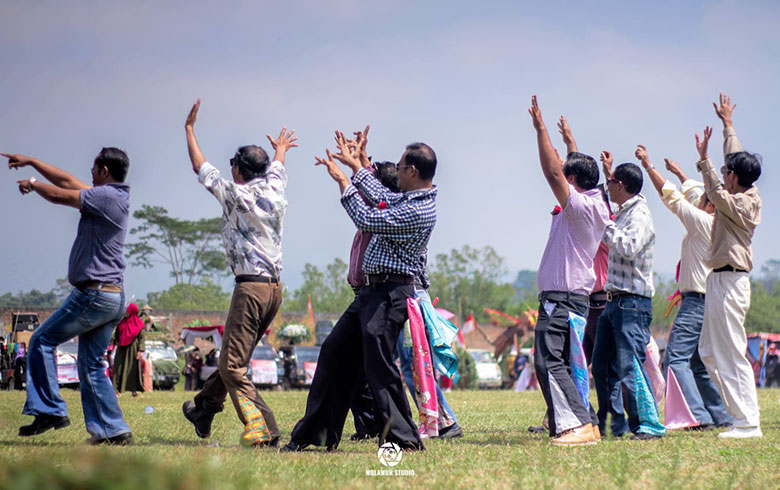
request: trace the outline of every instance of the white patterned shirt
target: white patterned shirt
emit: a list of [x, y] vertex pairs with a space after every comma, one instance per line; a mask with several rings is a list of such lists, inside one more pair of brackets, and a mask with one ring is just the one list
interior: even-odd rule
[[278, 277], [282, 269], [282, 241], [283, 221], [288, 205], [285, 192], [287, 181], [287, 176], [284, 164], [275, 160], [269, 166], [265, 175], [254, 179], [244, 184], [239, 184], [223, 179], [217, 169], [207, 162], [202, 165], [198, 176], [201, 183], [217, 198], [223, 209], [222, 237], [230, 267], [235, 275], [260, 275]]
[[616, 214], [614, 221], [608, 223], [605, 231], [603, 240], [609, 247], [609, 259], [607, 280], [605, 286], [605, 291], [629, 293], [647, 297], [652, 297], [654, 293], [653, 274], [653, 255], [655, 240], [654, 227], [651, 214], [643, 195], [638, 194], [623, 203]]

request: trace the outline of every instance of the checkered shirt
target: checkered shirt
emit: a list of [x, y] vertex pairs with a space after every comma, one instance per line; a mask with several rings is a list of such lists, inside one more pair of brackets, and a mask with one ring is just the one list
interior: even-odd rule
[[[426, 272], [427, 254], [427, 246], [436, 221], [436, 209], [435, 200], [437, 193], [436, 187], [403, 193], [394, 193], [385, 188], [367, 169], [360, 169], [352, 179], [352, 185], [345, 190], [341, 200], [347, 213], [358, 228], [374, 235], [369, 244], [363, 260], [363, 270], [365, 274], [382, 274], [386, 273], [413, 276], [427, 289], [429, 282]], [[360, 193], [369, 201], [379, 207], [372, 207], [366, 203]], [[377, 205], [381, 202], [387, 203], [387, 207]]]
[[624, 292], [652, 298], [654, 293], [653, 274], [653, 253], [655, 242], [654, 227], [651, 214], [644, 196], [639, 194], [625, 201], [618, 211], [613, 222], [608, 223], [605, 231], [603, 240], [609, 247], [609, 255], [608, 272], [605, 290], [613, 292]]

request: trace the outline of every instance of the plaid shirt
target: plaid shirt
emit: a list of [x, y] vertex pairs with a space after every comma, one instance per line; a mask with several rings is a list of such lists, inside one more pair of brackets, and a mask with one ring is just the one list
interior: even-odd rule
[[605, 231], [603, 240], [609, 247], [609, 257], [607, 281], [605, 287], [606, 291], [631, 293], [647, 297], [652, 297], [654, 293], [653, 274], [653, 253], [655, 241], [654, 227], [651, 214], [644, 196], [639, 194], [625, 201], [618, 211], [613, 222], [608, 223]]
[[[374, 235], [369, 244], [363, 260], [363, 270], [365, 274], [380, 274], [387, 273], [411, 276], [420, 281], [423, 286], [427, 288], [429, 284], [426, 272], [427, 254], [427, 245], [436, 222], [436, 211], [435, 200], [437, 193], [436, 187], [403, 193], [394, 193], [385, 188], [367, 169], [360, 169], [351, 180], [353, 184], [344, 191], [341, 201], [348, 214], [358, 228]], [[379, 207], [372, 207], [366, 203], [360, 193], [370, 202]], [[387, 207], [377, 205], [381, 202], [387, 203]]]

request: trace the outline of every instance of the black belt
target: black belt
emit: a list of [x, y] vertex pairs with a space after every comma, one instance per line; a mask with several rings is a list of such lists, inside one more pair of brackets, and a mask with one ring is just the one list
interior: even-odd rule
[[746, 273], [749, 271], [742, 269], [738, 269], [730, 265], [728, 265], [713, 270], [712, 272], [718, 273], [719, 272], [737, 272]]
[[617, 299], [621, 297], [629, 297], [648, 298], [648, 297], [633, 293], [624, 292], [620, 291], [607, 291], [607, 297], [608, 301], [612, 301]]
[[589, 297], [590, 301], [593, 302], [607, 301], [607, 292], [602, 290], [603, 291], [599, 291], [591, 293]]
[[682, 297], [692, 297], [697, 298], [703, 300], [705, 299], [705, 293], [695, 292], [683, 292], [681, 293]]
[[414, 285], [416, 282], [415, 277], [399, 274], [386, 273], [388, 274], [366, 274], [366, 285], [374, 285], [384, 283], [396, 283]]
[[279, 282], [278, 278], [274, 277], [267, 276], [261, 275], [238, 275], [234, 278], [236, 283], [257, 282], [262, 283], [275, 284]]
[[586, 295], [574, 293], [566, 291], [542, 291], [538, 297], [539, 301], [546, 300], [556, 302], [569, 301], [574, 300], [583, 303], [588, 303], [588, 296]]

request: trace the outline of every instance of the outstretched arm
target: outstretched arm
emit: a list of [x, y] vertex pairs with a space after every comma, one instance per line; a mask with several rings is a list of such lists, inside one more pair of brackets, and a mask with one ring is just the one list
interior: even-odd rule
[[298, 147], [298, 144], [294, 143], [297, 141], [297, 137], [293, 136], [295, 132], [294, 129], [286, 133], [287, 128], [283, 127], [278, 137], [275, 139], [269, 134], [265, 135], [276, 152], [272, 161], [278, 161], [283, 164], [285, 163], [285, 156], [287, 151], [291, 148]]
[[569, 195], [569, 185], [563, 173], [563, 163], [555, 151], [548, 134], [538, 105], [536, 95], [533, 95], [529, 112], [532, 118], [532, 122], [537, 134], [537, 141], [540, 160], [543, 173], [561, 207], [565, 207], [568, 201]]
[[197, 174], [199, 174], [201, 166], [207, 161], [200, 148], [194, 132], [194, 127], [201, 102], [200, 97], [192, 107], [187, 117], [185, 124], [185, 128], [189, 155], [192, 165], [193, 171]]
[[646, 171], [658, 193], [662, 195], [662, 189], [666, 180], [654, 166], [650, 162], [644, 145], [638, 145], [635, 154], [636, 157], [640, 162], [642, 166]]
[[52, 165], [31, 157], [19, 154], [14, 154], [0, 153], [3, 156], [9, 159], [8, 165], [10, 169], [19, 169], [26, 166], [30, 166], [40, 173], [44, 177], [57, 187], [64, 189], [77, 190], [88, 189], [90, 186], [76, 178], [67, 172]]
[[80, 190], [70, 189], [66, 189], [56, 186], [39, 182], [33, 179], [27, 179], [25, 180], [17, 181], [20, 192], [24, 195], [34, 191], [50, 202], [75, 208], [81, 210], [80, 194]]
[[564, 144], [565, 144], [567, 149], [567, 153], [578, 152], [578, 149], [570, 128], [566, 119], [562, 114], [558, 123], [558, 129], [562, 136]]

